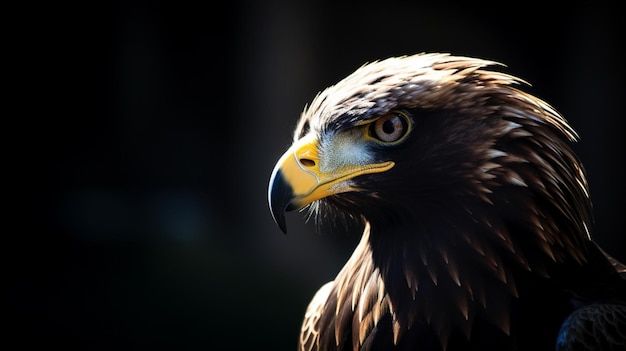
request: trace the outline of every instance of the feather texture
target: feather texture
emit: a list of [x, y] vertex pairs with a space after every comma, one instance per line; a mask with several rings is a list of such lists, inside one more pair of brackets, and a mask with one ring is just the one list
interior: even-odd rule
[[[361, 146], [362, 158], [374, 162], [393, 161], [395, 165], [390, 171], [354, 177], [348, 184], [350, 191], [319, 199], [309, 205], [309, 215], [323, 226], [325, 222], [359, 221], [364, 229], [360, 243], [337, 277], [319, 290], [306, 311], [300, 342], [301, 350], [467, 350], [495, 348], [502, 350], [555, 349], [567, 350], [577, 341], [589, 346], [592, 337], [605, 338], [612, 346], [624, 332], [624, 280], [616, 271], [617, 264], [596, 248], [591, 239], [592, 217], [588, 186], [582, 164], [570, 146], [578, 136], [564, 118], [546, 102], [521, 90], [522, 80], [488, 68], [499, 64], [486, 60], [442, 54], [420, 54], [367, 63], [341, 81], [319, 93], [305, 109], [294, 134], [294, 143], [312, 132], [326, 154], [335, 146], [328, 141], [397, 109], [410, 117], [411, 133], [396, 147]], [[615, 334], [604, 329], [617, 323], [620, 329]], [[598, 293], [600, 286], [611, 286], [608, 292]], [[596, 321], [599, 331], [585, 326]], [[610, 306], [597, 302], [611, 299]]]

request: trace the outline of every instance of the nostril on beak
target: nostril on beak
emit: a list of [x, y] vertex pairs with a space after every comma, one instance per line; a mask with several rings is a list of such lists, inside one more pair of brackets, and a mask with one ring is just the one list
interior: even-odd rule
[[299, 160], [302, 165], [306, 167], [314, 167], [316, 163], [312, 160], [311, 159], [301, 158]]

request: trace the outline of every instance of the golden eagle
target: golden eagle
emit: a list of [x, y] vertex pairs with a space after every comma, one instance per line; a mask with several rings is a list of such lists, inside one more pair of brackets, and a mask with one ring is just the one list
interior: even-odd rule
[[592, 217], [588, 185], [582, 163], [570, 146], [578, 139], [575, 131], [553, 107], [519, 88], [523, 80], [492, 69], [498, 62], [436, 53], [388, 58], [363, 65], [345, 79], [319, 93], [304, 110], [295, 130], [293, 145], [282, 155], [271, 175], [268, 196], [271, 212], [279, 227], [286, 233], [284, 211], [308, 209], [310, 216], [323, 223], [356, 222], [363, 226], [362, 240], [336, 278], [319, 289], [306, 310], [299, 340], [299, 350], [620, 350], [626, 349], [626, 282], [624, 267], [591, 241]]

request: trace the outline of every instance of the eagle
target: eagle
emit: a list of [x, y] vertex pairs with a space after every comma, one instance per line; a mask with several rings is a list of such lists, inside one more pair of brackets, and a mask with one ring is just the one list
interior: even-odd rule
[[526, 91], [530, 84], [499, 69], [505, 65], [490, 60], [439, 53], [419, 53], [367, 62], [345, 78], [317, 94], [300, 115], [291, 145], [275, 165], [269, 181], [268, 196], [270, 211], [279, 228], [286, 233], [285, 211], [303, 211], [320, 225], [342, 234], [352, 224], [362, 228], [362, 237], [338, 275], [315, 293], [304, 314], [298, 345], [299, 350], [626, 350], [626, 267], [592, 240], [593, 219], [589, 188], [583, 165], [571, 146], [579, 139], [575, 130], [553, 106]]

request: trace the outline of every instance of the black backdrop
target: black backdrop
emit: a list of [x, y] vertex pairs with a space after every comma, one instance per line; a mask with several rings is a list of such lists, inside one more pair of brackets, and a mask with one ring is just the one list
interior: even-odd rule
[[19, 239], [6, 247], [9, 303], [11, 332], [24, 346], [43, 343], [77, 349], [215, 349], [223, 343], [239, 348], [294, 350], [305, 306], [318, 286], [333, 278], [353, 248], [357, 236], [318, 234], [297, 214], [287, 215], [288, 235], [284, 237], [272, 221], [266, 202], [268, 179], [274, 163], [290, 143], [292, 131], [302, 109], [318, 91], [344, 77], [365, 62], [396, 55], [436, 50], [506, 62], [505, 70], [532, 83], [531, 92], [551, 103], [570, 120], [583, 139], [576, 147], [587, 168], [596, 214], [595, 239], [611, 253], [626, 262], [623, 209], [624, 189], [624, 68], [622, 20], [617, 11], [595, 2], [587, 7], [549, 8], [515, 4], [490, 7], [476, 3], [377, 2], [283, 1], [253, 2], [235, 1], [218, 6], [151, 3], [131, 1], [94, 5], [54, 5], [24, 9], [20, 23], [9, 33], [26, 34], [18, 40], [19, 82], [13, 90], [26, 96], [16, 117], [22, 128], [7, 131], [19, 140], [8, 149], [25, 151], [14, 170], [25, 184], [17, 187], [19, 196], [12, 209], [28, 215], [5, 235]]

